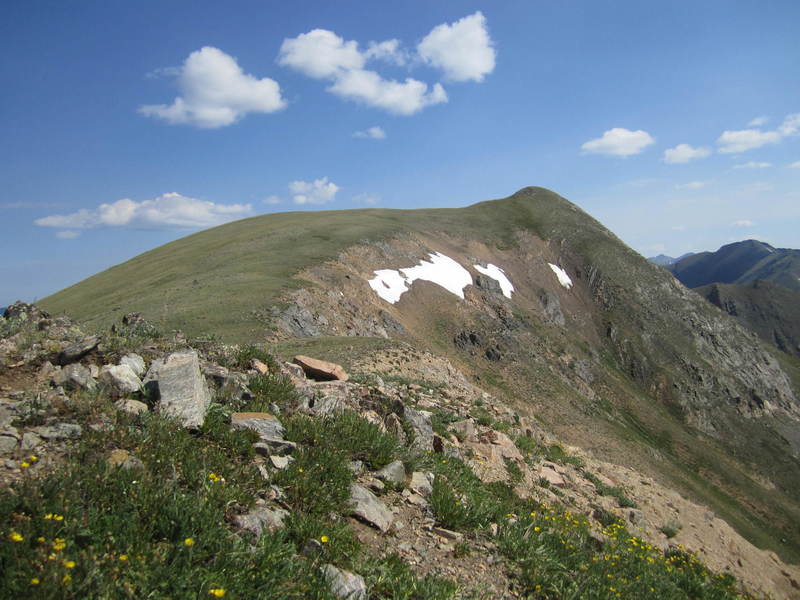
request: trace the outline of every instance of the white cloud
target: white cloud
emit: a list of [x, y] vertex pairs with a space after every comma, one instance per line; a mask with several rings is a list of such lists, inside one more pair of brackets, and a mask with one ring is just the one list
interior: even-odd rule
[[369, 61], [380, 61], [401, 66], [424, 62], [443, 71], [446, 79], [454, 81], [481, 81], [494, 70], [495, 52], [486, 27], [486, 19], [479, 11], [454, 23], [436, 26], [417, 46], [417, 56], [402, 48], [399, 40], [393, 39], [380, 42], [370, 42], [363, 52], [356, 41], [347, 41], [331, 30], [317, 29], [283, 40], [277, 61], [312, 78], [330, 80], [328, 91], [344, 99], [355, 101], [399, 115], [412, 115], [429, 106], [448, 102], [448, 96], [440, 82], [430, 84], [411, 78], [400, 81], [386, 78], [376, 71], [365, 68]]
[[493, 71], [495, 66], [495, 50], [487, 29], [485, 16], [479, 11], [450, 24], [441, 24], [433, 28], [430, 32], [416, 47], [421, 60], [443, 71], [447, 80], [454, 81], [469, 81], [482, 82], [485, 76]]
[[686, 163], [694, 159], [705, 158], [711, 154], [711, 150], [706, 147], [699, 147], [695, 148], [688, 144], [680, 144], [675, 147], [665, 150], [663, 161], [669, 164], [682, 163]]
[[373, 194], [364, 193], [353, 196], [352, 200], [356, 203], [368, 205], [373, 206], [377, 204], [381, 201], [381, 197], [379, 195]]
[[333, 201], [337, 192], [340, 190], [339, 186], [328, 180], [328, 177], [323, 177], [312, 182], [298, 181], [293, 181], [289, 183], [288, 187], [294, 203], [299, 205], [312, 204], [318, 205], [327, 203]]
[[283, 199], [275, 195], [271, 195], [263, 199], [264, 203], [271, 205], [276, 205], [282, 203]]
[[353, 133], [353, 137], [357, 138], [368, 139], [385, 139], [386, 135], [385, 131], [380, 127], [374, 126], [362, 131], [357, 131]]
[[732, 223], [733, 226], [740, 227], [749, 227], [754, 226], [754, 224], [751, 220], [741, 219], [743, 220], [738, 220]]
[[746, 163], [736, 165], [732, 168], [737, 169], [743, 169], [764, 168], [768, 168], [772, 166], [772, 164], [768, 162], [761, 162], [751, 161]]
[[322, 29], [316, 29], [307, 33], [299, 35], [295, 38], [288, 38], [284, 40], [280, 49], [278, 60], [279, 65], [287, 66], [314, 78], [321, 79], [333, 78], [349, 70], [361, 70], [367, 60], [359, 50], [357, 41], [345, 41], [333, 32]]
[[581, 147], [585, 152], [618, 156], [628, 156], [638, 154], [646, 147], [654, 143], [655, 140], [646, 132], [642, 130], [633, 131], [623, 128], [614, 128], [605, 132], [602, 137], [585, 142]]
[[711, 182], [705, 181], [694, 181], [683, 184], [676, 184], [675, 188], [680, 190], [684, 189], [693, 190], [701, 189], [708, 185]]
[[35, 225], [74, 230], [108, 227], [120, 227], [151, 230], [204, 228], [216, 225], [245, 216], [251, 212], [251, 204], [240, 204], [226, 205], [190, 198], [177, 193], [167, 193], [153, 199], [139, 202], [128, 199], [122, 199], [110, 204], [102, 204], [95, 209], [83, 209], [67, 215], [52, 215], [35, 220]]
[[748, 127], [760, 127], [766, 124], [769, 120], [767, 116], [760, 116], [753, 119], [748, 123]]
[[327, 89], [340, 97], [361, 102], [369, 106], [383, 109], [390, 113], [402, 115], [411, 115], [429, 106], [440, 103], [447, 102], [448, 98], [442, 85], [437, 82], [428, 92], [428, 86], [423, 82], [408, 77], [403, 83], [384, 79], [376, 72], [364, 70], [353, 70], [345, 72]]
[[724, 131], [717, 141], [720, 153], [737, 153], [761, 147], [765, 145], [778, 143], [785, 137], [797, 135], [800, 133], [800, 113], [786, 115], [784, 120], [776, 130], [768, 131], [762, 131], [758, 129], [749, 129], [733, 131]]
[[64, 230], [56, 232], [56, 237], [60, 239], [74, 239], [80, 236], [80, 231], [70, 230]]
[[746, 195], [750, 195], [761, 194], [773, 191], [775, 187], [771, 184], [766, 182], [756, 182], [746, 186], [741, 189], [740, 193]]
[[790, 136], [800, 134], [800, 113], [796, 113], [787, 116], [781, 125], [778, 129], [779, 133], [783, 136]]
[[382, 60], [400, 66], [404, 66], [410, 61], [409, 53], [400, 47], [400, 42], [396, 38], [382, 42], [369, 42], [368, 47], [364, 54], [365, 58], [370, 59]]
[[716, 143], [721, 146], [719, 150], [720, 153], [737, 153], [760, 147], [769, 144], [776, 143], [781, 140], [781, 135], [775, 131], [763, 132], [757, 129], [746, 129], [748, 130], [730, 131], [724, 131]]
[[286, 102], [282, 99], [279, 83], [269, 78], [258, 79], [242, 71], [235, 58], [214, 47], [207, 46], [190, 54], [180, 69], [177, 82], [180, 94], [171, 105], [143, 105], [137, 110], [143, 115], [162, 119], [171, 124], [185, 124], [203, 128], [217, 128], [233, 124], [249, 113], [271, 113], [286, 107]]
[[800, 168], [800, 161], [795, 161], [797, 162], [792, 163], [787, 167], [791, 168]]

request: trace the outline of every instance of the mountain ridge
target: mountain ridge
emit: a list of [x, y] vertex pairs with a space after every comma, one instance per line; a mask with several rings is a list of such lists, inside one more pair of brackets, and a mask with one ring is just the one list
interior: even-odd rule
[[[800, 467], [800, 441], [793, 434], [798, 422], [798, 364], [776, 356], [752, 334], [625, 245], [614, 234], [570, 202], [543, 188], [525, 188], [508, 198], [463, 208], [410, 211], [367, 210], [256, 217], [196, 234], [144, 254], [40, 302], [50, 312], [72, 311], [91, 326], [105, 327], [126, 312], [140, 311], [162, 329], [183, 329], [190, 336], [215, 334], [231, 340], [268, 339], [277, 344], [300, 337], [323, 347], [330, 338], [394, 338], [451, 360], [465, 373], [526, 414], [533, 415], [573, 445], [586, 445], [601, 456], [632, 464], [713, 505], [722, 516], [755, 543], [791, 556], [800, 555], [800, 509], [794, 500]], [[463, 299], [430, 281], [415, 281], [394, 305], [380, 298], [367, 284], [380, 269], [402, 273], [434, 253], [444, 254], [467, 271], [473, 283], [463, 288]], [[509, 300], [494, 283], [475, 270], [474, 265], [496, 265], [508, 275], [516, 290]], [[549, 264], [565, 271], [573, 284], [567, 289]]]

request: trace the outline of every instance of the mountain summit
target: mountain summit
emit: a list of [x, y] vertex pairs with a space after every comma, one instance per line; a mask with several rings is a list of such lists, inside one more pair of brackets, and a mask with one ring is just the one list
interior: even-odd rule
[[[404, 344], [450, 361], [461, 373], [567, 440], [611, 461], [638, 467], [707, 504], [754, 543], [795, 559], [800, 556], [800, 403], [798, 399], [800, 364], [772, 349], [657, 266], [648, 262], [578, 207], [547, 189], [530, 187], [507, 198], [455, 209], [334, 211], [264, 215], [206, 230], [157, 248], [47, 298], [38, 304], [51, 313], [69, 313], [93, 327], [108, 327], [125, 313], [140, 312], [162, 330], [181, 329], [192, 338], [211, 335], [232, 342], [269, 340], [273, 344], [295, 344], [307, 354], [355, 347], [357, 340], [381, 339]], [[756, 263], [778, 253], [765, 243], [752, 242], [728, 250], [731, 264]], [[402, 366], [402, 353], [374, 355], [375, 364]]]

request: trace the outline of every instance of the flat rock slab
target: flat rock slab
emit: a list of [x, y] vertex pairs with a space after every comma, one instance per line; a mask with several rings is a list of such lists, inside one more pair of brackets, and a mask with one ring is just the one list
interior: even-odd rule
[[374, 494], [364, 487], [357, 484], [351, 484], [349, 505], [351, 509], [351, 514], [384, 532], [388, 531], [392, 524], [393, 520], [393, 516], [391, 512]]
[[329, 584], [332, 593], [338, 598], [345, 600], [367, 600], [367, 588], [363, 577], [337, 568], [329, 564], [322, 566], [322, 571]]
[[566, 487], [566, 481], [563, 476], [553, 469], [549, 467], [543, 466], [539, 471], [539, 477], [547, 481], [551, 485], [558, 487]]
[[413, 472], [410, 481], [409, 488], [421, 495], [426, 497], [432, 495], [433, 489], [430, 479], [423, 472]]
[[155, 390], [159, 398], [158, 412], [175, 419], [185, 428], [195, 429], [202, 426], [211, 398], [205, 379], [200, 370], [198, 355], [193, 349], [171, 354], [162, 360], [156, 361], [152, 364], [145, 381], [146, 386]]
[[249, 429], [259, 434], [259, 436], [274, 439], [283, 439], [285, 430], [282, 424], [274, 415], [264, 412], [240, 412], [231, 414], [231, 426], [236, 430]]
[[90, 336], [80, 341], [67, 345], [58, 355], [56, 361], [58, 365], [65, 365], [76, 362], [94, 350], [100, 344], [100, 338], [97, 336]]
[[294, 357], [294, 363], [298, 364], [309, 378], [320, 380], [334, 380], [347, 381], [349, 376], [340, 365], [300, 355]]

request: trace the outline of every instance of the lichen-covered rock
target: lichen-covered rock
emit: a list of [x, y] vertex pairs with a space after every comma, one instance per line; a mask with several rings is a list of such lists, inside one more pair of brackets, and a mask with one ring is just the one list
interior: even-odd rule
[[249, 429], [258, 433], [260, 437], [282, 440], [285, 432], [284, 428], [280, 421], [276, 417], [269, 413], [263, 412], [241, 412], [231, 414], [231, 426], [236, 430]]
[[332, 593], [338, 598], [345, 600], [367, 600], [367, 589], [365, 581], [361, 576], [340, 569], [329, 564], [322, 566], [322, 571], [328, 581]]

